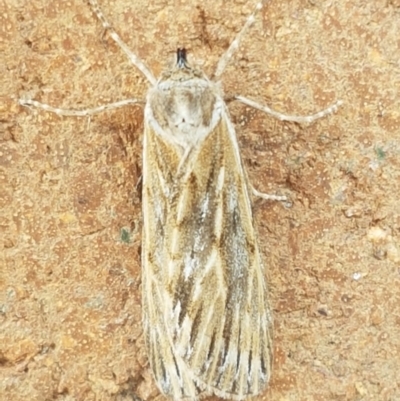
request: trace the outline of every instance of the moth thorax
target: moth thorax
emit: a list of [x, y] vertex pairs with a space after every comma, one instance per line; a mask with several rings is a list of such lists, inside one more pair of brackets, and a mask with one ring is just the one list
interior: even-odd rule
[[193, 78], [180, 81], [169, 79], [162, 81], [154, 88], [149, 92], [149, 104], [152, 110], [154, 118], [162, 129], [172, 141], [184, 147], [195, 143], [209, 131], [216, 102], [216, 96], [214, 87], [209, 81], [199, 78]]

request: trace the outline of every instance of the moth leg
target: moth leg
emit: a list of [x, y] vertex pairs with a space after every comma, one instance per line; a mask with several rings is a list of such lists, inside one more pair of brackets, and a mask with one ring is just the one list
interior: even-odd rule
[[339, 107], [344, 103], [340, 100], [332, 105], [325, 109], [314, 114], [306, 116], [300, 116], [286, 115], [279, 112], [273, 110], [267, 106], [262, 105], [252, 100], [246, 98], [242, 96], [235, 96], [234, 98], [239, 101], [249, 106], [264, 112], [280, 120], [285, 121], [289, 121], [306, 124], [311, 123], [318, 119], [322, 118], [337, 111], [338, 107]]
[[255, 19], [255, 14], [262, 9], [266, 0], [260, 0], [255, 7], [255, 8], [248, 18], [246, 22], [242, 28], [237, 34], [235, 38], [231, 43], [229, 47], [221, 57], [219, 61], [215, 72], [213, 76], [213, 80], [218, 80], [223, 73], [227, 65], [230, 61], [232, 57], [237, 50], [243, 37], [243, 36], [250, 26], [254, 23]]
[[266, 200], [277, 201], [287, 202], [288, 200], [288, 198], [287, 197], [283, 195], [269, 194], [261, 192], [256, 189], [252, 186], [251, 185], [251, 189], [254, 196], [259, 197]]
[[125, 43], [120, 37], [112, 26], [109, 22], [105, 17], [97, 1], [98, 0], [89, 0], [89, 3], [93, 11], [96, 15], [105, 30], [110, 32], [110, 36], [116, 43], [125, 53], [128, 57], [132, 64], [136, 66], [143, 74], [152, 85], [155, 85], [157, 81], [156, 80], [152, 73], [137, 55], [131, 51]]
[[44, 103], [29, 99], [19, 99], [19, 104], [27, 107], [31, 106], [51, 112], [61, 116], [80, 116], [84, 117], [88, 116], [108, 110], [111, 110], [133, 104], [143, 103], [141, 100], [132, 98], [134, 99], [128, 99], [100, 106], [94, 108], [78, 110], [56, 108]]
[[265, 200], [272, 201], [277, 201], [282, 202], [283, 206], [287, 208], [293, 207], [292, 206], [292, 202], [288, 197], [283, 195], [269, 194], [261, 192], [256, 189], [251, 185], [250, 186], [253, 196], [258, 197]]
[[[238, 100], [247, 105], [264, 112], [273, 116], [280, 120], [287, 121], [291, 121], [299, 123], [311, 123], [316, 120], [337, 111], [338, 107], [344, 103], [340, 100], [334, 104], [327, 108], [312, 115], [304, 116], [292, 116], [283, 114], [279, 112], [273, 110], [267, 106], [264, 106], [258, 103], [246, 98], [242, 96], [235, 96], [235, 99]], [[282, 201], [286, 207], [290, 207], [291, 203], [286, 196], [282, 196], [271, 194], [263, 193], [257, 190], [253, 187], [251, 187], [253, 195], [267, 200]]]

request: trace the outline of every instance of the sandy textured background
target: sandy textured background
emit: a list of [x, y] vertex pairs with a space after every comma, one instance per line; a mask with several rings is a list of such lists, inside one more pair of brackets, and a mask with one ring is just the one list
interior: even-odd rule
[[[256, 201], [255, 210], [261, 245], [265, 255], [276, 329], [274, 370], [271, 385], [260, 399], [275, 401], [369, 400], [400, 401], [400, 205], [399, 133], [400, 113], [400, 2], [396, 0], [357, 1], [353, 0], [270, 0], [222, 80], [228, 95], [240, 93], [288, 114], [307, 114], [323, 108], [340, 98], [345, 102], [339, 112], [307, 127], [281, 122], [239, 104], [230, 104], [244, 160], [253, 183], [262, 191], [288, 193], [294, 206], [286, 210], [281, 204]], [[60, 107], [91, 107], [129, 97], [145, 97], [146, 81], [108, 37], [102, 38], [102, 28], [84, 1], [2, 0], [0, 10], [0, 399], [13, 401], [88, 400], [150, 400], [160, 396], [148, 368], [141, 329], [140, 284], [140, 247], [141, 207], [139, 180], [141, 173], [142, 107], [128, 107], [88, 119], [63, 117], [18, 106], [17, 99], [23, 95]], [[188, 47], [192, 59], [210, 73], [256, 1], [167, 1], [103, 1], [104, 11], [130, 47], [135, 50], [157, 76], [171, 59], [178, 44]]]

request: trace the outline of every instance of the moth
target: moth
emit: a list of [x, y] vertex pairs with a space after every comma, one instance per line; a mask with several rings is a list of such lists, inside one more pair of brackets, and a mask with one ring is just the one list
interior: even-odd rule
[[[270, 379], [273, 354], [273, 325], [264, 270], [253, 220], [251, 198], [253, 194], [269, 199], [284, 200], [285, 197], [262, 194], [252, 188], [247, 178], [240, 155], [236, 134], [218, 81], [237, 48], [244, 33], [254, 21], [256, 13], [264, 4], [259, 2], [219, 62], [212, 81], [201, 70], [189, 65], [185, 49], [178, 49], [176, 65], [166, 71], [157, 80], [135, 53], [131, 52], [104, 16], [96, 0], [89, 0], [91, 7], [106, 30], [150, 83], [144, 111], [143, 174], [142, 297], [143, 324], [149, 361], [156, 382], [161, 392], [172, 400], [195, 399], [211, 394], [236, 400], [240, 400], [262, 393]], [[130, 99], [92, 109], [82, 110], [62, 110], [25, 98], [19, 102], [26, 106], [34, 106], [63, 115], [83, 116], [137, 102], [137, 99]], [[312, 116], [300, 117], [283, 115], [242, 96], [236, 96], [237, 100], [281, 119], [309, 123], [336, 110], [340, 102]]]

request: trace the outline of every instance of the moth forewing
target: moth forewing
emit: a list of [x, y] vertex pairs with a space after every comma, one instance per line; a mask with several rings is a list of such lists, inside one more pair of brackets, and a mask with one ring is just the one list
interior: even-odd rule
[[270, 375], [272, 347], [271, 315], [268, 306], [265, 279], [253, 224], [248, 184], [242, 165], [234, 129], [217, 85], [210, 81], [200, 72], [180, 60], [175, 68], [163, 75], [158, 84], [149, 91], [145, 111], [143, 170], [143, 304], [146, 338], [150, 362], [157, 381], [164, 394], [176, 400], [184, 398], [196, 398], [203, 393], [213, 393], [223, 397], [241, 399], [257, 394], [265, 387]]

